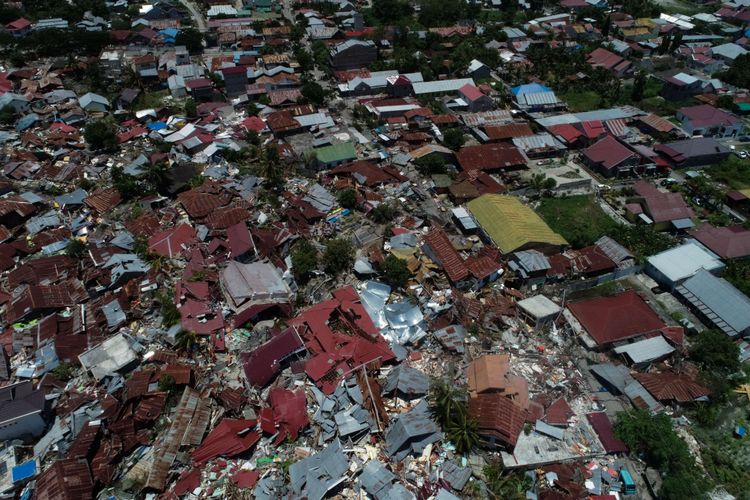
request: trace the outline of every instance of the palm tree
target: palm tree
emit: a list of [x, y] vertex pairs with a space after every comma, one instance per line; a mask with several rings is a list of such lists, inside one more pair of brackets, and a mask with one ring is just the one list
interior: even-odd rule
[[444, 429], [448, 427], [452, 420], [455, 413], [463, 410], [463, 406], [458, 389], [452, 383], [452, 377], [445, 377], [445, 378], [434, 380], [431, 384], [431, 392], [430, 396], [431, 410], [433, 416]]
[[180, 330], [175, 337], [175, 342], [177, 347], [187, 352], [189, 352], [193, 350], [197, 343], [197, 336], [195, 332], [188, 330]]
[[479, 442], [478, 423], [475, 419], [470, 417], [466, 409], [465, 405], [458, 405], [458, 411], [454, 412], [451, 421], [448, 425], [447, 432], [448, 437], [455, 446], [458, 453], [463, 454], [470, 452]]

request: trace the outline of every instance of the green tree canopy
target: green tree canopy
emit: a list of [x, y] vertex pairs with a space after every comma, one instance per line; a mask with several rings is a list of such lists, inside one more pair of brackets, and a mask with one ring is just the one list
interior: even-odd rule
[[[454, 151], [458, 151], [462, 147], [465, 142], [465, 137], [463, 131], [459, 128], [451, 128], [443, 132], [443, 142], [446, 147]], [[436, 155], [429, 155], [434, 156], [439, 157]]]
[[339, 191], [336, 196], [338, 202], [341, 207], [348, 209], [354, 209], [357, 204], [357, 195], [355, 189], [347, 188]]
[[117, 148], [118, 143], [116, 135], [116, 128], [113, 122], [107, 119], [102, 119], [87, 124], [84, 130], [84, 138], [94, 150], [99, 150], [103, 149], [112, 150]]
[[318, 262], [318, 254], [317, 250], [313, 244], [307, 240], [303, 240], [297, 244], [291, 254], [292, 264], [292, 268], [295, 279], [301, 284], [306, 283], [312, 275], [313, 271], [317, 268]]
[[326, 249], [324, 253], [323, 259], [326, 272], [335, 275], [347, 270], [351, 269], [354, 262], [354, 248], [350, 240], [342, 238], [336, 238], [328, 241], [326, 245]]
[[203, 48], [203, 36], [201, 32], [194, 28], [181, 28], [175, 39], [175, 45], [184, 45], [190, 53], [202, 52]]
[[393, 255], [388, 255], [380, 265], [385, 281], [394, 288], [402, 288], [406, 286], [411, 275], [409, 270], [405, 261]]

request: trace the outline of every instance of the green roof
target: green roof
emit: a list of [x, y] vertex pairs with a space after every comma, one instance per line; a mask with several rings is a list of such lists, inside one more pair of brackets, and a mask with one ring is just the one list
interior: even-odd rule
[[742, 111], [750, 111], [750, 103], [746, 102], [742, 102], [737, 104], [736, 103], [737, 108]]
[[536, 245], [567, 245], [567, 241], [547, 225], [542, 218], [529, 207], [523, 204], [518, 198], [511, 196], [491, 194], [486, 194], [469, 202], [467, 208], [484, 231], [504, 255], [519, 250], [530, 248]]
[[326, 164], [330, 163], [341, 162], [347, 160], [356, 159], [356, 150], [354, 144], [347, 142], [318, 148], [308, 151], [308, 154], [315, 154], [318, 162]]

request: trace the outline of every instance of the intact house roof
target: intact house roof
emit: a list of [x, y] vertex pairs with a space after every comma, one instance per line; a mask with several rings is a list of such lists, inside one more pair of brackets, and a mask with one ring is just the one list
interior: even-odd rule
[[19, 418], [24, 416], [41, 413], [45, 408], [45, 396], [43, 390], [35, 390], [31, 381], [25, 381], [0, 388], [0, 426], [5, 426]]
[[633, 188], [636, 194], [643, 199], [643, 208], [647, 215], [656, 223], [674, 221], [684, 219], [692, 219], [694, 214], [691, 208], [689, 207], [680, 193], [663, 192], [648, 182], [644, 181], [639, 181], [634, 184]]
[[730, 126], [734, 125], [740, 122], [739, 118], [723, 110], [707, 104], [693, 106], [680, 108], [676, 113], [678, 119], [690, 121], [694, 128], [705, 127]]
[[468, 146], [460, 149], [456, 154], [459, 164], [463, 170], [483, 170], [488, 171], [511, 170], [525, 167], [527, 159], [517, 147], [507, 144], [482, 144], [484, 145]]
[[520, 406], [500, 393], [481, 394], [469, 399], [468, 408], [469, 415], [478, 421], [479, 433], [483, 440], [496, 446], [512, 448], [514, 447], [523, 428], [526, 416]]
[[740, 258], [750, 255], [750, 231], [740, 226], [716, 227], [709, 224], [703, 224], [691, 233], [693, 237], [721, 258], [726, 259]]
[[258, 262], [243, 264], [236, 261], [230, 261], [228, 265], [221, 273], [221, 283], [228, 305], [236, 312], [240, 311], [252, 304], [289, 302], [292, 292], [277, 268], [270, 263]]
[[729, 148], [712, 138], [703, 137], [687, 139], [660, 144], [653, 146], [655, 151], [664, 155], [670, 160], [678, 165], [693, 159], [699, 159], [703, 157], [715, 158], [717, 156], [729, 155], [731, 151]]
[[698, 270], [703, 269], [713, 272], [720, 272], [725, 266], [717, 256], [693, 240], [664, 251], [648, 258], [648, 265], [645, 271], [658, 281], [663, 277], [671, 284], [675, 284], [695, 274]]
[[553, 231], [532, 209], [525, 205], [516, 197], [492, 194], [485, 194], [471, 201], [466, 206], [486, 234], [505, 255], [518, 250], [539, 247], [560, 247], [565, 246], [569, 243], [561, 236]]
[[606, 346], [613, 343], [657, 331], [666, 326], [661, 319], [635, 291], [629, 290], [610, 297], [598, 297], [569, 304], [568, 308], [585, 330], [599, 346]]
[[610, 171], [627, 161], [639, 157], [639, 155], [612, 136], [608, 135], [595, 143], [581, 152], [592, 163], [600, 166], [605, 170]]
[[731, 337], [743, 336], [750, 331], [750, 299], [731, 284], [723, 278], [719, 278], [704, 269], [699, 269], [695, 275], [689, 278], [676, 288], [677, 293], [715, 326]]

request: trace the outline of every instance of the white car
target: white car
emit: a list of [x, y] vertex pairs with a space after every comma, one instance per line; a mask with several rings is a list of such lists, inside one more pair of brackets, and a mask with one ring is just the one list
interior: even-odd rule
[[737, 153], [740, 159], [747, 159], [750, 155], [749, 156], [748, 151], [744, 151], [744, 150]]

